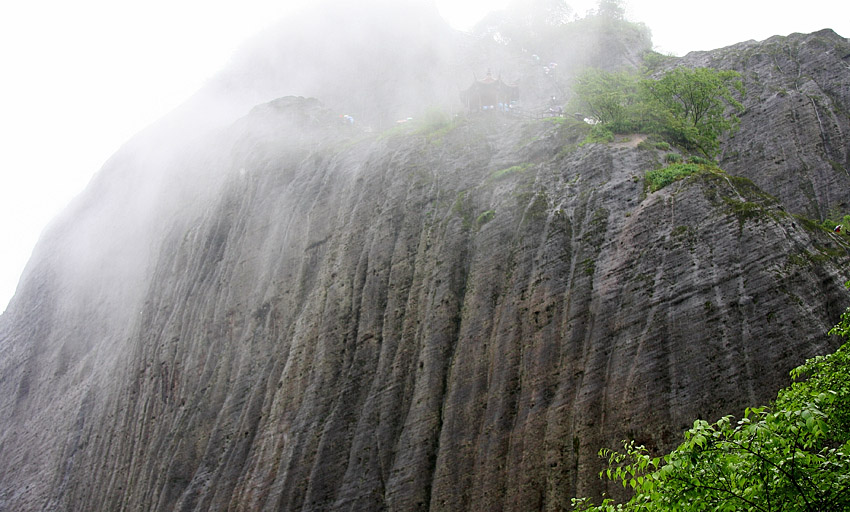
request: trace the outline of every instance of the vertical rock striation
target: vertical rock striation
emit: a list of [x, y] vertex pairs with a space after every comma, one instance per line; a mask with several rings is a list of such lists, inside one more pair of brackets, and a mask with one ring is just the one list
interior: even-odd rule
[[[498, 115], [471, 115], [439, 127], [406, 126], [378, 137], [348, 128], [315, 100], [286, 97], [258, 107], [230, 128], [154, 161], [128, 150], [118, 154], [64, 220], [47, 231], [0, 328], [0, 510], [562, 510], [572, 496], [600, 493], [598, 450], [629, 436], [655, 450], [669, 449], [695, 418], [712, 419], [770, 399], [800, 361], [836, 347], [824, 334], [850, 301], [843, 287], [850, 257], [847, 241], [787, 212], [822, 212], [843, 202], [832, 192], [801, 202], [772, 180], [773, 164], [728, 155], [736, 145], [766, 140], [745, 117], [741, 131], [724, 146], [725, 163], [748, 172], [700, 173], [651, 194], [644, 190], [642, 175], [664, 155], [633, 143], [580, 145], [589, 127], [569, 119], [526, 121]], [[801, 158], [830, 158], [839, 147], [787, 134], [769, 140], [796, 144]], [[837, 173], [806, 176], [814, 190], [850, 189]], [[811, 130], [815, 118], [800, 118], [800, 133]]]
[[846, 192], [850, 186], [850, 99], [848, 93], [847, 74], [850, 63], [850, 41], [828, 29], [811, 34], [792, 34], [788, 36], [775, 36], [762, 42], [749, 41], [711, 52], [691, 53], [682, 60], [683, 65], [713, 67], [736, 70], [741, 73], [747, 92], [744, 102], [747, 111], [741, 117], [741, 130], [724, 145], [721, 163], [729, 172], [750, 178], [767, 192], [779, 198], [792, 211], [814, 218], [824, 218], [832, 214], [850, 211], [850, 196]]

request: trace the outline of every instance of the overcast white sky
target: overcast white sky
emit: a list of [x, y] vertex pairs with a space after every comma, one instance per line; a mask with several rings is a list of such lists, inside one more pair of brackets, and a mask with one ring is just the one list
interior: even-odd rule
[[[0, 8], [0, 311], [4, 310], [41, 230], [84, 186], [110, 155], [127, 139], [184, 101], [224, 64], [240, 43], [290, 11], [294, 5], [308, 0], [244, 0], [227, 2], [194, 0], [33, 0], [4, 2]], [[845, 0], [812, 0], [801, 3], [773, 1], [716, 0], [709, 2], [688, 2], [680, 0], [626, 0], [628, 18], [650, 26], [657, 51], [682, 55], [692, 50], [707, 50], [746, 40], [830, 28], [850, 38], [850, 8]], [[503, 7], [507, 1], [435, 0], [442, 13], [456, 28], [468, 28], [489, 10]], [[566, 1], [580, 14], [597, 4], [594, 0]]]

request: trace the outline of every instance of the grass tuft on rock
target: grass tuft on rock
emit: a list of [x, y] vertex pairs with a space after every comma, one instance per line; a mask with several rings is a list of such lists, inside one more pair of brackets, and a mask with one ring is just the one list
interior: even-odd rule
[[647, 171], [645, 175], [645, 183], [650, 192], [654, 192], [663, 188], [673, 182], [694, 174], [702, 170], [703, 166], [691, 163], [674, 163], [661, 169]]

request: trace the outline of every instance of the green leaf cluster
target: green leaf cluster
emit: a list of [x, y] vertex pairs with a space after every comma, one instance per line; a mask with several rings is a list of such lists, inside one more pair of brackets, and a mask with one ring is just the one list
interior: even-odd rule
[[573, 90], [579, 99], [580, 107], [585, 115], [591, 116], [608, 129], [617, 132], [627, 132], [633, 127], [633, 121], [635, 105], [639, 102], [639, 80], [637, 75], [627, 72], [609, 72], [596, 69], [590, 69], [576, 79]]
[[719, 137], [725, 133], [734, 131], [738, 124], [738, 118], [733, 114], [726, 115], [727, 111], [743, 111], [743, 106], [734, 97], [733, 90], [743, 95], [744, 91], [739, 72], [727, 70], [723, 71], [707, 68], [676, 68], [657, 80], [641, 80], [642, 94], [650, 113], [649, 117], [657, 130], [689, 149], [697, 150], [706, 155], [715, 155], [719, 147]]
[[646, 185], [650, 192], [654, 192], [663, 188], [673, 182], [698, 172], [703, 168], [700, 165], [692, 163], [684, 163], [678, 162], [661, 169], [646, 171], [645, 178]]
[[830, 231], [834, 230], [837, 225], [842, 225], [842, 229], [841, 234], [846, 236], [846, 235], [850, 234], [850, 215], [845, 215], [843, 216], [832, 211], [828, 218], [822, 222], [822, 226]]
[[720, 136], [735, 131], [739, 121], [735, 113], [744, 109], [735, 96], [745, 94], [739, 72], [706, 68], [675, 68], [659, 78], [642, 77], [636, 73], [603, 71], [596, 69], [588, 70], [576, 79], [574, 86], [575, 97], [574, 107], [598, 120], [600, 124], [615, 133], [642, 131], [658, 134], [689, 150], [712, 156], [718, 152]]
[[[607, 499], [595, 506], [586, 498], [572, 500], [576, 510], [587, 511], [764, 511], [827, 511], [850, 510], [850, 374], [850, 342], [832, 354], [811, 359], [790, 373], [797, 382], [780, 392], [771, 406], [747, 409], [739, 421], [727, 416], [714, 423], [699, 420], [686, 432], [684, 442], [669, 454], [662, 457], [652, 457], [644, 447], [631, 442], [624, 443], [624, 453], [606, 450], [599, 453], [608, 460], [608, 468], [599, 475], [635, 490], [635, 494], [626, 504]], [[850, 338], [850, 307], [829, 334]]]

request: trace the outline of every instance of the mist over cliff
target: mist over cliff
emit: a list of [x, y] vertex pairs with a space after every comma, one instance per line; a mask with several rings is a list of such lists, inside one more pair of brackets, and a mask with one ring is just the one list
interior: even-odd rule
[[[120, 149], [77, 200], [46, 230], [0, 323], [0, 510], [568, 510], [571, 496], [602, 493], [597, 452], [628, 436], [655, 450], [669, 449], [695, 418], [713, 419], [770, 400], [796, 364], [836, 347], [825, 334], [848, 304], [848, 240], [818, 226], [832, 212], [850, 213], [850, 41], [830, 31], [782, 36], [674, 59], [666, 65], [707, 66], [741, 71], [746, 91], [740, 130], [721, 144], [720, 173], [700, 173], [653, 193], [645, 189], [642, 174], [662, 162], [666, 153], [633, 137], [606, 144], [582, 144], [591, 126], [570, 116], [534, 120], [493, 111], [467, 113], [458, 92], [487, 71], [520, 84], [521, 102], [531, 111], [569, 97], [570, 77], [588, 65], [617, 69], [638, 67], [651, 46], [647, 32], [630, 23], [583, 20], [552, 37], [506, 44], [496, 20], [471, 35], [451, 31], [427, 3], [397, 1], [308, 11], [259, 37], [195, 98]], [[559, 64], [557, 76], [532, 57]]]

